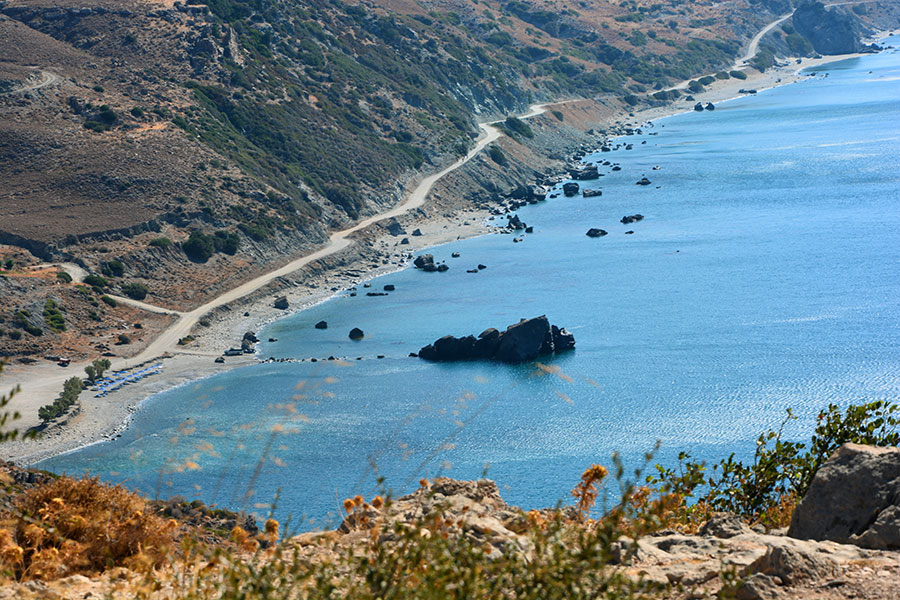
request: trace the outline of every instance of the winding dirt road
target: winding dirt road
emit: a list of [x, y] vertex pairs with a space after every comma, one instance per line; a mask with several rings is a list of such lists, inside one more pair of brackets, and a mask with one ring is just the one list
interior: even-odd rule
[[[354, 244], [351, 235], [377, 222], [402, 215], [423, 205], [434, 185], [443, 177], [461, 167], [477, 155], [489, 144], [499, 139], [502, 133], [493, 123], [480, 123], [481, 132], [474, 147], [464, 156], [442, 170], [426, 177], [411, 191], [404, 202], [387, 211], [368, 218], [346, 229], [332, 233], [327, 244], [315, 252], [292, 261], [274, 270], [259, 276], [223, 293], [214, 299], [190, 311], [178, 312], [120, 296], [113, 296], [119, 301], [156, 313], [176, 315], [178, 320], [159, 335], [143, 350], [134, 357], [113, 360], [112, 369], [119, 369], [149, 361], [178, 348], [178, 340], [186, 336], [203, 316], [215, 309], [251, 294], [278, 278], [294, 272], [313, 262], [341, 251]], [[33, 421], [39, 407], [51, 401], [60, 391], [65, 380], [74, 375], [81, 375], [88, 362], [72, 363], [68, 369], [61, 370], [54, 365], [41, 365], [18, 375], [21, 392], [14, 399], [15, 408], [22, 413], [24, 426], [37, 425]], [[520, 118], [530, 118], [544, 113], [548, 105], [532, 105]], [[83, 279], [84, 272], [73, 272], [77, 281]], [[50, 85], [49, 80], [42, 85]]]
[[38, 80], [26, 83], [11, 90], [6, 94], [22, 93], [36, 90], [59, 83], [62, 79], [61, 77], [51, 72], [43, 70], [39, 72]]

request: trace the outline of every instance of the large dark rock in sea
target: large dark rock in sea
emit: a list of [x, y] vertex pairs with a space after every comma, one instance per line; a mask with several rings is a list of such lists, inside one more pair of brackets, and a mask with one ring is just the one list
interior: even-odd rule
[[531, 361], [541, 356], [572, 349], [575, 345], [574, 336], [564, 329], [551, 325], [545, 315], [530, 319], [524, 319], [518, 323], [511, 325], [503, 332], [491, 328], [484, 331], [476, 337], [471, 335], [460, 338], [445, 336], [422, 348], [418, 353], [419, 357], [429, 361], [442, 362], [469, 360], [493, 360], [512, 363]]
[[608, 232], [602, 229], [596, 228], [591, 228], [586, 232], [586, 236], [594, 238], [605, 236]]
[[424, 254], [417, 257], [413, 262], [415, 267], [427, 272], [433, 272], [438, 270], [438, 268], [435, 264], [433, 255], [429, 254]]
[[563, 185], [563, 192], [566, 197], [571, 197], [578, 193], [579, 189], [580, 189], [579, 184], [572, 182], [568, 182]]
[[353, 328], [349, 333], [348, 337], [352, 340], [360, 340], [364, 338], [364, 333], [361, 329], [357, 328]]
[[837, 8], [827, 10], [821, 2], [809, 2], [802, 5], [794, 12], [792, 21], [796, 31], [810, 42], [816, 52], [825, 55], [834, 55], [860, 52], [866, 49], [861, 41], [862, 33], [862, 28], [857, 18], [850, 13]]

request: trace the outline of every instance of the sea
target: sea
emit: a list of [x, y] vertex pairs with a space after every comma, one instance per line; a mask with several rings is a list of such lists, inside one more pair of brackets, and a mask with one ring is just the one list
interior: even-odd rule
[[[491, 234], [427, 250], [451, 268], [443, 274], [404, 269], [277, 322], [260, 331], [260, 358], [291, 358], [299, 361], [256, 364], [193, 382], [146, 399], [121, 437], [44, 461], [38, 467], [76, 475], [87, 473], [160, 497], [177, 496], [290, 521], [297, 530], [335, 526], [345, 497], [408, 493], [430, 477], [492, 478], [506, 501], [527, 509], [567, 504], [581, 473], [592, 464], [623, 465], [622, 478], [640, 480], [658, 464], [673, 468], [681, 451], [710, 464], [728, 456], [750, 460], [761, 432], [782, 427], [788, 408], [797, 418], [784, 424], [784, 436], [799, 440], [809, 437], [818, 412], [828, 406], [900, 398], [900, 40], [886, 39], [889, 50], [809, 70], [802, 81], [719, 103], [713, 111], [692, 111], [659, 120], [620, 141], [634, 147], [586, 156], [586, 162], [610, 161], [622, 167], [584, 185], [604, 192], [593, 198], [559, 196], [517, 211], [534, 232], [515, 244], [512, 235]], [[432, 364], [408, 355], [441, 336], [474, 334], [540, 315], [575, 334], [576, 350], [532, 364], [513, 365], [478, 362]], [[609, 232], [598, 239], [584, 235], [593, 226]], [[354, 326], [366, 332], [362, 341], [347, 338]], [[621, 224], [622, 216], [643, 214], [640, 222]], [[365, 295], [393, 284], [387, 296]], [[645, 175], [652, 185], [634, 185]]]

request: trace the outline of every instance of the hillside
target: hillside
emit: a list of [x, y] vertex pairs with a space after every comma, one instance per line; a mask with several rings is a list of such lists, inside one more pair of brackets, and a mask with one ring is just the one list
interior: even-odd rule
[[[0, 3], [0, 46], [13, 49], [0, 62], [0, 243], [8, 244], [0, 293], [7, 300], [0, 324], [0, 355], [19, 356], [51, 352], [62, 340], [41, 315], [48, 299], [94, 317], [70, 319], [76, 331], [120, 317], [97, 299], [106, 294], [128, 295], [166, 308], [185, 310], [324, 243], [328, 232], [395, 205], [414, 180], [449, 163], [473, 145], [478, 122], [521, 111], [533, 102], [591, 98], [606, 110], [665, 102], [679, 94], [660, 91], [682, 80], [726, 68], [758, 28], [789, 8], [787, 2], [714, 3], [710, 2], [480, 2], [467, 0], [352, 2], [317, 0], [301, 3], [225, 0], [179, 2], [119, 0], [8, 0]], [[513, 162], [499, 180], [494, 173], [471, 179], [443, 209], [452, 212], [479, 198], [497, 201], [500, 193], [533, 179], [537, 168]], [[78, 291], [59, 291], [64, 280], [28, 277], [27, 266], [67, 260], [104, 279]], [[892, 7], [874, 3], [865, 15], [835, 8], [878, 23]], [[778, 31], [766, 56], [789, 49]], [[25, 320], [43, 335], [21, 334]], [[73, 356], [91, 355], [73, 345]], [[372, 254], [375, 265], [386, 257]]]

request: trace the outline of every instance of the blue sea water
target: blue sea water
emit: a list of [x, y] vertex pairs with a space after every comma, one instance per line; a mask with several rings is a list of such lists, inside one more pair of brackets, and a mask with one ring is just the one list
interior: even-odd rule
[[[256, 365], [195, 382], [148, 399], [123, 437], [40, 463], [42, 468], [73, 473], [88, 471], [154, 494], [183, 496], [263, 513], [275, 497], [279, 516], [293, 515], [306, 528], [332, 523], [344, 496], [375, 493], [377, 477], [398, 494], [416, 486], [421, 476], [492, 477], [507, 501], [528, 508], [548, 506], [565, 499], [582, 471], [592, 463], [607, 463], [616, 450], [632, 468], [659, 442], [655, 460], [671, 465], [680, 449], [706, 460], [749, 455], [761, 430], [779, 425], [788, 406], [802, 417], [786, 430], [797, 439], [809, 434], [816, 412], [828, 404], [900, 397], [900, 52], [892, 51], [829, 65], [802, 82], [719, 104], [714, 112], [688, 113], [658, 121], [645, 135], [627, 138], [635, 149], [600, 154], [623, 168], [587, 185], [604, 189], [601, 198], [559, 197], [518, 212], [536, 231], [515, 245], [510, 236], [490, 235], [432, 249], [434, 256], [452, 266], [446, 274], [405, 270], [373, 281], [373, 291], [392, 283], [397, 289], [387, 297], [343, 296], [272, 324], [259, 337], [280, 340], [261, 347], [262, 357], [344, 357], [348, 360]], [[577, 350], [547, 361], [558, 373], [542, 373], [532, 365], [430, 364], [406, 355], [445, 334], [465, 335], [542, 314], [575, 333]], [[367, 332], [364, 341], [350, 342], [346, 333], [357, 325]], [[594, 240], [583, 235], [590, 226], [606, 229], [610, 235]], [[646, 218], [625, 226], [618, 219], [638, 212]], [[465, 272], [480, 262], [489, 267], [476, 275]], [[330, 323], [326, 331], [311, 327], [322, 318]], [[634, 185], [645, 174], [653, 185]]]

